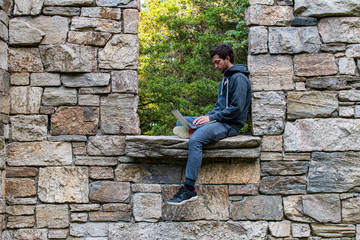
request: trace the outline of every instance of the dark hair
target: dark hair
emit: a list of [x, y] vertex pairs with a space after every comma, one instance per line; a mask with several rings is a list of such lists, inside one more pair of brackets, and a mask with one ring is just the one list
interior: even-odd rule
[[213, 56], [218, 55], [220, 58], [225, 60], [228, 55], [230, 58], [230, 62], [233, 63], [234, 63], [234, 54], [233, 50], [231, 46], [226, 44], [220, 44], [214, 49], [210, 50], [210, 57], [213, 58]]

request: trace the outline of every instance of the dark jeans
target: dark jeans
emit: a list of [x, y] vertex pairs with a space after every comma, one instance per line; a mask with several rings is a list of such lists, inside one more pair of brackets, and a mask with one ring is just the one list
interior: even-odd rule
[[[193, 185], [194, 186], [196, 181], [197, 181], [202, 161], [202, 150], [203, 146], [212, 142], [218, 141], [227, 137], [234, 136], [239, 132], [228, 124], [223, 122], [214, 122], [201, 127], [196, 130], [190, 137], [188, 149], [189, 149], [185, 175], [185, 184]], [[198, 117], [185, 117], [186, 120], [191, 124]], [[178, 121], [176, 126], [182, 126]]]

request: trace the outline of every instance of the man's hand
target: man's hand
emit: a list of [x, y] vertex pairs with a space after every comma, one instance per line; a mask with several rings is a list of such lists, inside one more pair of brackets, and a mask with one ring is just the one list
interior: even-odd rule
[[198, 125], [210, 122], [209, 116], [202, 116], [198, 118], [193, 121], [193, 125]]

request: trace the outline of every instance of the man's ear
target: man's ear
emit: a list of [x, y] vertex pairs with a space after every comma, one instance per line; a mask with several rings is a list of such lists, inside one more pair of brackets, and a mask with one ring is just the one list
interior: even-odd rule
[[230, 63], [230, 56], [226, 56], [226, 61], [227, 59]]

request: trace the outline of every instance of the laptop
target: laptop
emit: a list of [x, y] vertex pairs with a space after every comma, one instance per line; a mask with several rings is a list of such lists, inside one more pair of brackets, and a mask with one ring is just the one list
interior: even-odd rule
[[198, 125], [194, 125], [194, 126], [189, 123], [178, 110], [172, 110], [171, 112], [177, 119], [182, 125], [188, 129], [194, 129], [192, 130], [198, 129], [198, 128], [211, 123], [216, 122], [216, 120], [208, 122], [209, 123], [206, 123]]

